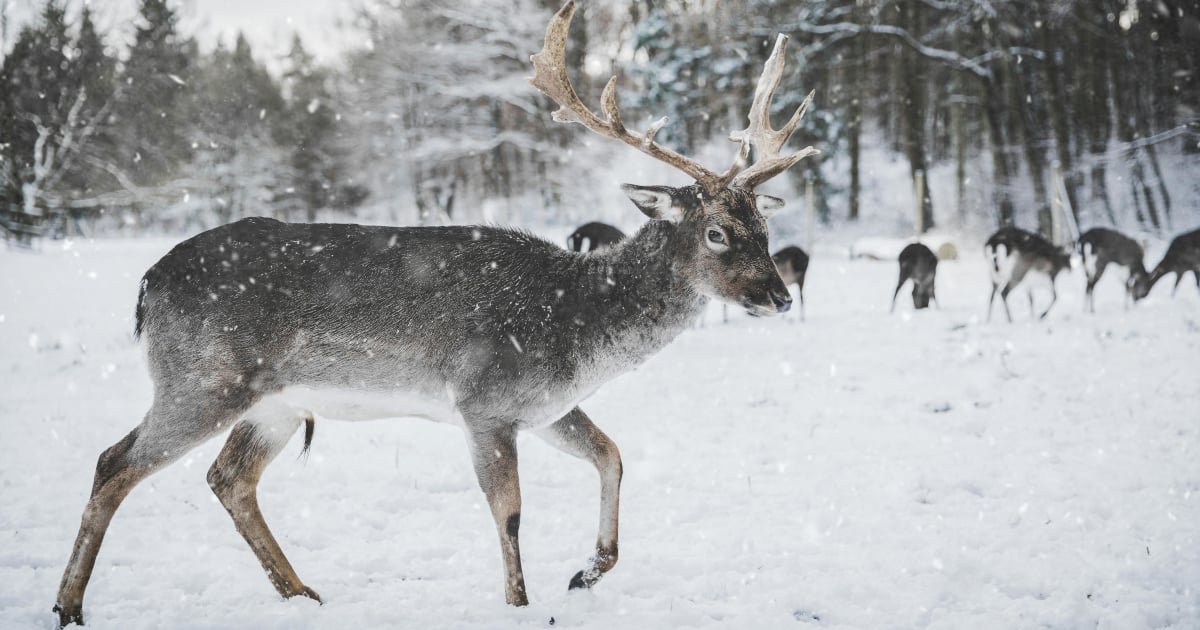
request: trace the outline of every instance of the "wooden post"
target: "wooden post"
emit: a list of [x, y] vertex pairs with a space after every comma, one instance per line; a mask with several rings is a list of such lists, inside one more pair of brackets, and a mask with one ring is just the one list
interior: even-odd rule
[[1052, 185], [1054, 189], [1053, 216], [1054, 226], [1059, 238], [1066, 237], [1073, 241], [1077, 241], [1080, 236], [1080, 232], [1070, 200], [1059, 161], [1055, 161], [1052, 165]]
[[915, 226], [916, 236], [919, 237], [923, 234], [925, 230], [923, 209], [925, 193], [925, 186], [924, 171], [918, 170], [915, 174], [915, 196], [916, 200], [915, 207]]
[[960, 228], [965, 226], [967, 213], [966, 206], [966, 139], [964, 109], [965, 105], [962, 97], [955, 99], [951, 110], [955, 140], [955, 153], [957, 192], [957, 213]]
[[812, 177], [806, 177], [805, 196], [806, 209], [805, 232], [806, 251], [811, 256], [813, 252], [816, 213], [815, 196], [815, 184]]
[[1051, 213], [1051, 222], [1052, 240], [1055, 245], [1059, 245], [1063, 244], [1063, 198], [1061, 194], [1063, 188], [1058, 184], [1061, 180], [1061, 169], [1059, 164], [1056, 160], [1051, 167], [1052, 175], [1053, 199]]

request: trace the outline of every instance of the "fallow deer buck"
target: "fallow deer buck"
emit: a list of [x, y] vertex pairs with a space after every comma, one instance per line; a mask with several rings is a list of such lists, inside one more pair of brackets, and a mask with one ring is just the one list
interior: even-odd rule
[[938, 257], [928, 247], [920, 243], [911, 243], [902, 250], [898, 258], [899, 268], [899, 276], [898, 283], [894, 291], [890, 312], [894, 312], [898, 294], [905, 282], [912, 280], [912, 294], [914, 309], [920, 310], [928, 307], [931, 299], [937, 304], [935, 289], [936, 271], [938, 263]]
[[[769, 255], [766, 215], [782, 206], [782, 200], [755, 194], [753, 189], [816, 151], [810, 147], [790, 155], [779, 154], [811, 100], [811, 93], [781, 131], [770, 128], [769, 106], [783, 69], [786, 37], [780, 35], [762, 73], [745, 129], [732, 136], [741, 144], [732, 167], [720, 174], [653, 141], [662, 119], [642, 134], [628, 130], [619, 116], [614, 78], [603, 90], [603, 119], [583, 105], [568, 81], [563, 55], [575, 4], [569, 2], [550, 20], [531, 83], [560, 106], [553, 117], [623, 142], [686, 173], [695, 183], [681, 187], [625, 185], [624, 191], [651, 221], [615, 248], [582, 256], [522, 232], [492, 227], [403, 228], [289, 223], [253, 218], [213, 229], [179, 244], [144, 275], [134, 325], [145, 341], [155, 399], [141, 424], [100, 456], [92, 489], [55, 604], [60, 624], [83, 623], [82, 601], [104, 534], [119, 504], [136, 484], [207, 439], [233, 428], [207, 480], [282, 597], [320, 597], [299, 578], [261, 517], [255, 490], [263, 470], [301, 425], [311, 426], [314, 415], [347, 420], [419, 416], [461, 424], [499, 536], [507, 603], [527, 605], [518, 541], [521, 507], [515, 436], [528, 429], [564, 451], [591, 462], [600, 472], [600, 527], [594, 555], [570, 581], [569, 588], [592, 587], [617, 561], [618, 498], [622, 469], [618, 449], [577, 405], [601, 385], [640, 364], [689, 326], [711, 298], [734, 303], [759, 316], [787, 311], [792, 301]], [[752, 147], [759, 159], [746, 164]]]
[[[992, 290], [989, 299], [987, 320], [990, 321], [995, 294], [1000, 291], [1006, 315], [1011, 324], [1012, 319], [1007, 300], [1008, 294], [1027, 277], [1036, 278], [1048, 283], [1051, 294], [1051, 302], [1038, 318], [1044, 319], [1057, 300], [1055, 279], [1062, 270], [1070, 268], [1070, 256], [1040, 236], [1014, 227], [1007, 227], [999, 230], [989, 238], [985, 245], [985, 253], [991, 266]], [[1031, 313], [1036, 315], [1032, 290], [1031, 285], [1027, 289]]]
[[585, 224], [576, 229], [567, 239], [569, 249], [576, 252], [592, 251], [604, 247], [610, 247], [623, 240], [627, 236], [619, 229], [606, 223], [593, 221]]
[[1093, 228], [1081, 235], [1078, 246], [1087, 280], [1085, 291], [1085, 307], [1094, 314], [1094, 288], [1110, 264], [1126, 269], [1127, 276], [1124, 282], [1126, 307], [1131, 303], [1143, 298], [1145, 294], [1138, 295], [1134, 288], [1145, 285], [1147, 273], [1144, 267], [1144, 249], [1134, 240], [1114, 230], [1103, 228]]
[[1200, 228], [1180, 235], [1173, 239], [1159, 264], [1146, 276], [1135, 282], [1133, 289], [1134, 297], [1138, 299], [1146, 296], [1154, 285], [1166, 275], [1172, 273], [1176, 274], [1172, 295], [1174, 296], [1185, 274], [1191, 271], [1198, 288], [1200, 288]]

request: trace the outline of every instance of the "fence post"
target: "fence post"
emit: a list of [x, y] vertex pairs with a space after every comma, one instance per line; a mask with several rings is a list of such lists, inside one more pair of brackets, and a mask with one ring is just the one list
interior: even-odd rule
[[806, 250], [811, 256], [815, 240], [814, 236], [816, 211], [815, 198], [815, 186], [812, 176], [806, 177], [805, 194], [806, 211], [805, 230]]
[[915, 174], [915, 195], [916, 199], [915, 208], [915, 219], [914, 223], [916, 231], [916, 236], [919, 238], [924, 232], [924, 227], [923, 204], [925, 193], [925, 179], [923, 170], [918, 170]]

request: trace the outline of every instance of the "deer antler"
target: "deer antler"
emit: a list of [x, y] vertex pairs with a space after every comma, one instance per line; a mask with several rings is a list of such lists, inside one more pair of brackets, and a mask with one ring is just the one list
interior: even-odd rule
[[565, 51], [569, 27], [576, 7], [574, 0], [570, 0], [553, 16], [548, 25], [542, 50], [531, 56], [536, 75], [529, 79], [531, 84], [560, 106], [551, 116], [556, 122], [575, 122], [600, 135], [619, 140], [654, 158], [671, 165], [692, 177], [710, 193], [725, 185], [717, 174], [693, 160], [654, 142], [654, 136], [668, 121], [667, 117], [660, 118], [643, 133], [634, 132], [626, 128], [621, 119], [617, 101], [615, 75], [608, 82], [601, 96], [602, 109], [606, 119], [602, 119], [590, 110], [580, 99], [568, 79], [565, 63]]
[[[781, 78], [784, 63], [783, 53], [788, 37], [780, 35], [759, 79], [749, 117], [750, 123], [747, 129], [731, 134], [731, 139], [741, 143], [737, 157], [729, 169], [719, 175], [693, 160], [654, 142], [654, 136], [668, 121], [667, 117], [660, 118], [643, 133], [631, 131], [622, 122], [617, 101], [615, 76], [611, 77], [602, 93], [601, 102], [604, 119], [592, 112], [580, 99], [569, 81], [565, 63], [565, 51], [569, 27], [576, 7], [574, 0], [569, 0], [551, 19], [548, 25], [542, 50], [531, 56], [536, 75], [529, 79], [531, 84], [560, 106], [551, 116], [557, 122], [577, 122], [599, 135], [619, 140], [688, 174], [710, 194], [731, 185], [749, 190], [782, 172], [804, 158], [820, 152], [811, 146], [789, 156], [780, 156], [779, 152], [798, 125], [813, 96], [811, 92], [789, 122], [779, 132], [770, 128], [769, 112], [771, 100]], [[746, 164], [752, 148], [758, 153], [756, 163], [746, 169]]]
[[[770, 107], [773, 96], [781, 80], [784, 63], [784, 53], [788, 40], [786, 35], [780, 34], [768, 59], [756, 87], [754, 99], [748, 116], [749, 124], [746, 129], [731, 133], [730, 139], [742, 143], [738, 159], [723, 176], [730, 176], [733, 186], [749, 190], [786, 170], [806, 157], [819, 154], [819, 150], [809, 146], [791, 155], [781, 156], [780, 151], [794, 132], [812, 101], [815, 92], [810, 92], [787, 123], [779, 131], [770, 127]], [[750, 147], [756, 151], [756, 162], [744, 171], [738, 172]]]

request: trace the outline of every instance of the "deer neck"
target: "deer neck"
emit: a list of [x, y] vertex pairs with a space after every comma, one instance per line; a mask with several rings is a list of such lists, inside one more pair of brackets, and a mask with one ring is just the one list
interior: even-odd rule
[[675, 224], [664, 221], [651, 221], [630, 237], [612, 248], [585, 256], [583, 285], [588, 289], [599, 328], [620, 331], [660, 329], [672, 338], [695, 321], [707, 303], [707, 298], [695, 289], [682, 273], [694, 246]]

